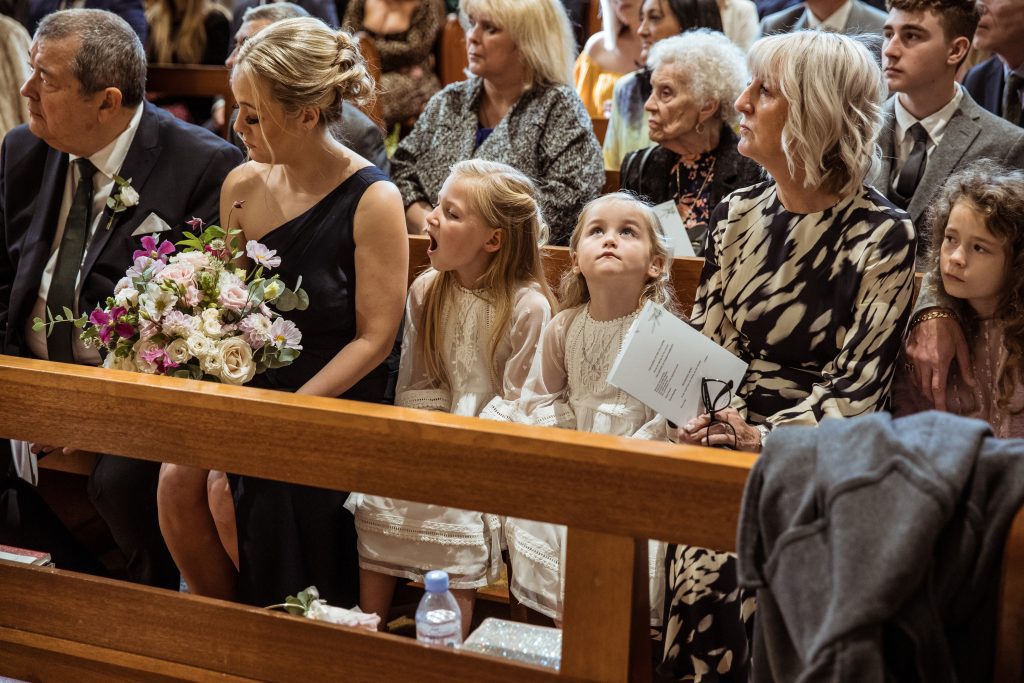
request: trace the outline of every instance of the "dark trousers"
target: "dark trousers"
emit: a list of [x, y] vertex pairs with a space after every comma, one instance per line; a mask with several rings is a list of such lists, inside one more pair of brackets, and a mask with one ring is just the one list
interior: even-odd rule
[[[163, 541], [157, 518], [156, 492], [160, 463], [101, 454], [88, 482], [88, 493], [101, 518], [106, 522], [116, 543], [126, 558], [128, 579], [138, 583], [177, 590], [179, 583], [178, 571]], [[0, 478], [0, 543], [49, 552], [57, 567], [99, 575], [107, 575], [106, 571], [88, 550], [78, 543], [33, 487], [14, 475], [7, 440], [0, 440], [0, 462], [6, 462], [5, 471]]]
[[312, 585], [316, 586], [321, 597], [333, 605], [348, 608], [357, 604], [359, 595], [359, 575], [354, 518], [343, 506], [349, 493], [230, 474], [236, 510], [240, 567], [238, 598], [243, 602], [258, 606], [267, 606], [284, 602], [285, 596], [294, 595]]
[[98, 575], [106, 575], [106, 570], [90, 551], [79, 543], [53, 512], [34, 487], [15, 475], [11, 457], [3, 457], [10, 453], [8, 440], [0, 440], [0, 524], [0, 544], [49, 553], [53, 562], [58, 568]]
[[126, 557], [128, 578], [133, 582], [175, 590], [179, 589], [179, 572], [166, 546], [159, 528], [156, 493], [161, 463], [111, 455], [101, 455], [89, 479], [88, 490], [90, 499], [108, 526], [117, 545]]

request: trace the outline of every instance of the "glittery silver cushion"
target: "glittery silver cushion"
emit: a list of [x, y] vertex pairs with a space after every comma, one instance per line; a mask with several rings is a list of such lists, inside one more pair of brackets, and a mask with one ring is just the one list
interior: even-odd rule
[[562, 631], [556, 628], [531, 625], [494, 618], [486, 618], [465, 642], [462, 649], [543, 666], [557, 670], [560, 668]]

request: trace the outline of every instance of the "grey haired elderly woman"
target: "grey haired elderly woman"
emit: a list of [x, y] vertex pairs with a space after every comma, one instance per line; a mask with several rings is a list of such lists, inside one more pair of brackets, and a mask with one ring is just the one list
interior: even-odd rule
[[627, 154], [621, 166], [621, 187], [644, 197], [658, 205], [671, 202], [687, 232], [695, 254], [702, 255], [711, 212], [723, 197], [735, 190], [758, 182], [761, 177], [760, 166], [737, 152], [737, 138], [730, 126], [739, 117], [732, 104], [743, 90], [748, 79], [745, 53], [722, 33], [708, 29], [696, 29], [659, 42], [652, 48], [648, 63], [654, 68], [651, 77], [652, 91], [644, 106], [649, 116], [649, 136], [656, 145]]

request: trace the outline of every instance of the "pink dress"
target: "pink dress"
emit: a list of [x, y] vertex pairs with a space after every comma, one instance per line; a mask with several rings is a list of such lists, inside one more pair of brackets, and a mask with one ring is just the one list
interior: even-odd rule
[[[1019, 376], [1015, 378], [1014, 391], [1006, 407], [1000, 408], [997, 404], [1001, 391], [999, 384], [1008, 356], [1004, 343], [1004, 328], [1001, 322], [990, 319], [979, 321], [978, 328], [971, 341], [972, 370], [976, 379], [976, 387], [966, 385], [957, 368], [952, 368], [947, 386], [946, 401], [947, 409], [954, 414], [984, 420], [990, 424], [995, 435], [1000, 438], [1024, 438], [1024, 384]], [[936, 408], [931, 401], [926, 398], [914, 384], [912, 377], [901, 361], [898, 367], [893, 389], [892, 412], [897, 417]]]

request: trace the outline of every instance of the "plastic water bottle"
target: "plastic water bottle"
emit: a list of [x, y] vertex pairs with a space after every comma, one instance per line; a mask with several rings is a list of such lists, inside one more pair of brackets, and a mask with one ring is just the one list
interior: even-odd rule
[[433, 646], [457, 648], [462, 645], [461, 611], [453, 595], [449, 590], [449, 578], [447, 572], [440, 570], [433, 570], [426, 574], [424, 583], [426, 588], [415, 615], [417, 640], [422, 643]]

